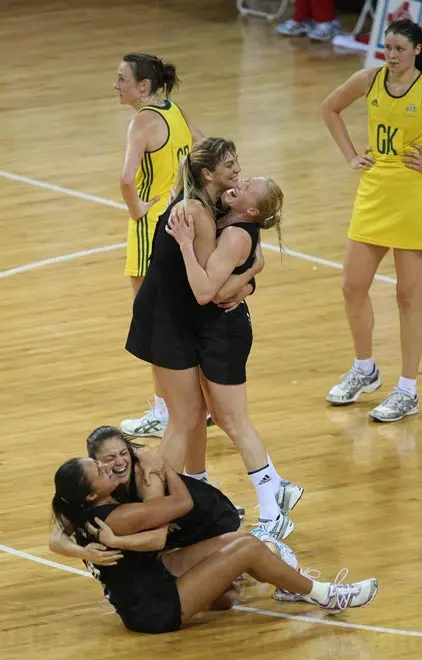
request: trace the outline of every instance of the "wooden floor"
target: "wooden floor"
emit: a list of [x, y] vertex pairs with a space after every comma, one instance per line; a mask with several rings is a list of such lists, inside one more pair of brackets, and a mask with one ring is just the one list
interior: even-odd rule
[[[349, 170], [324, 131], [317, 108], [326, 93], [362, 64], [357, 55], [338, 56], [329, 46], [281, 40], [264, 20], [240, 21], [232, 1], [136, 0], [70, 0], [5, 2], [0, 7], [0, 58], [3, 64], [0, 121], [0, 230], [1, 234], [0, 409], [0, 542], [6, 546], [0, 554], [0, 655], [3, 660], [59, 660], [129, 658], [210, 658], [221, 657], [275, 660], [358, 658], [364, 660], [415, 659], [422, 658], [422, 541], [421, 512], [422, 468], [421, 429], [417, 417], [389, 427], [368, 423], [367, 412], [394, 385], [399, 369], [398, 327], [393, 282], [376, 281], [373, 291], [377, 318], [376, 355], [384, 375], [384, 388], [350, 409], [330, 409], [323, 401], [327, 390], [351, 363], [352, 351], [342, 307], [339, 269], [358, 175]], [[303, 485], [307, 492], [293, 516], [297, 528], [290, 540], [303, 566], [318, 568], [331, 580], [342, 566], [349, 566], [352, 580], [377, 575], [381, 588], [373, 606], [332, 620], [306, 605], [275, 603], [269, 588], [249, 583], [244, 587], [244, 606], [264, 611], [206, 615], [181, 633], [149, 638], [127, 632], [102, 598], [99, 586], [92, 580], [12, 554], [14, 549], [53, 561], [61, 561], [47, 550], [53, 472], [63, 459], [84, 453], [84, 440], [92, 427], [142, 413], [151, 394], [150, 371], [123, 351], [131, 305], [130, 287], [123, 272], [126, 213], [120, 209], [118, 179], [126, 128], [132, 112], [120, 107], [111, 90], [120, 56], [133, 49], [160, 54], [176, 63], [183, 83], [175, 98], [205, 133], [235, 139], [245, 173], [272, 175], [281, 182], [286, 196], [284, 243], [299, 255], [286, 255], [282, 267], [277, 253], [266, 250], [266, 267], [251, 305], [256, 339], [249, 367], [250, 412], [282, 474]], [[210, 430], [209, 473], [235, 501], [248, 507], [247, 524], [256, 521], [254, 493], [242, 469], [240, 458], [220, 431]], [[366, 145], [366, 121], [363, 103], [346, 114], [356, 145]], [[103, 199], [75, 197], [51, 187], [60, 186]], [[108, 247], [112, 249], [79, 256], [75, 253]], [[392, 277], [391, 261], [381, 271]], [[79, 569], [78, 562], [62, 561]], [[55, 263], [37, 264], [56, 257]]]

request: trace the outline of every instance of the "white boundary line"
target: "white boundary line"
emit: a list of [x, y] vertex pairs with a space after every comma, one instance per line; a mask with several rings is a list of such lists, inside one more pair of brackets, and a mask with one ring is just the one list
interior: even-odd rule
[[[358, 630], [403, 636], [422, 638], [422, 632], [361, 624], [356, 624], [333, 620], [332, 618], [321, 618], [309, 616], [288, 614], [280, 612], [239, 605], [233, 608], [239, 611], [258, 614], [271, 617], [297, 621], [302, 623], [322, 625], [341, 628]], [[10, 555], [25, 559], [67, 572], [85, 577], [94, 578], [90, 573], [70, 566], [44, 559], [28, 553], [0, 544], [0, 550]]]
[[[126, 205], [108, 199], [67, 188], [0, 170], [0, 176], [10, 180], [30, 185], [80, 199], [86, 201], [116, 208], [126, 210]], [[125, 247], [126, 243], [120, 243], [111, 245], [67, 254], [0, 271], [0, 279], [53, 264], [95, 254], [106, 252]], [[290, 256], [324, 266], [333, 268], [341, 271], [343, 267], [341, 263], [300, 252], [288, 249], [284, 249], [285, 253]], [[375, 278], [380, 281], [395, 284], [396, 280], [392, 277], [376, 274]], [[269, 250], [278, 252], [279, 247], [271, 244], [262, 243], [263, 247]]]

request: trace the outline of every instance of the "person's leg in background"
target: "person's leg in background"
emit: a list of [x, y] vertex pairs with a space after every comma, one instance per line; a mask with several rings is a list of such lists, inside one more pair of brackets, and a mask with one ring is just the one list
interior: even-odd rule
[[340, 27], [335, 15], [334, 0], [310, 0], [312, 13], [313, 25], [308, 35], [311, 40], [320, 41], [331, 41], [340, 30]]
[[311, 0], [296, 0], [293, 17], [282, 23], [275, 28], [278, 33], [284, 36], [289, 36], [293, 37], [298, 36], [306, 36], [312, 27], [312, 13]]
[[299, 36], [308, 35], [312, 40], [323, 41], [331, 41], [334, 36], [339, 32], [339, 24], [335, 17], [335, 13], [334, 0], [296, 0], [293, 18], [286, 21], [276, 27], [276, 31], [283, 36]]

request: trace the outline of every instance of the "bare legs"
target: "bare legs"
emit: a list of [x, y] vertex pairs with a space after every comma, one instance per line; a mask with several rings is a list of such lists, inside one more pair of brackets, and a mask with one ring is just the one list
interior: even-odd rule
[[189, 472], [196, 473], [205, 471], [206, 421], [206, 405], [203, 397], [197, 368], [182, 370], [172, 370], [154, 366], [153, 368], [156, 378], [167, 404], [169, 412], [169, 421], [162, 440], [159, 451], [172, 467], [178, 472], [183, 471], [190, 446], [194, 448], [193, 463], [189, 464]]
[[345, 302], [346, 312], [354, 344], [356, 358], [361, 360], [370, 358], [373, 354], [372, 347], [372, 336], [374, 324], [374, 318], [372, 306], [369, 296], [369, 290], [378, 266], [389, 249], [357, 242], [349, 239], [348, 241], [344, 266], [343, 285], [343, 294]]
[[[236, 532], [198, 544], [184, 551], [193, 550], [196, 554], [197, 563], [192, 561], [193, 566], [178, 578], [177, 583], [182, 609], [182, 622], [188, 621], [195, 613], [205, 610], [227, 590], [235, 579], [244, 572], [248, 573], [259, 582], [269, 583], [294, 593], [308, 594], [312, 591], [313, 582], [298, 573], [274, 554], [261, 542], [251, 536], [241, 536]], [[185, 566], [189, 563], [185, 557]], [[169, 555], [165, 560], [171, 559]], [[202, 552], [203, 558], [199, 559]]]
[[402, 250], [395, 249], [394, 255], [397, 278], [396, 293], [400, 319], [400, 328], [402, 363], [402, 376], [406, 378], [416, 380], [420, 361], [422, 345], [422, 251]]

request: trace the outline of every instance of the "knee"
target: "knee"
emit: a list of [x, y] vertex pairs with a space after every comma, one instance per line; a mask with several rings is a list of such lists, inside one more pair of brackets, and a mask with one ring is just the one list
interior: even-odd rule
[[214, 422], [236, 445], [242, 434], [241, 429], [242, 425], [241, 420], [237, 419], [232, 413], [228, 412], [223, 412], [215, 410], [215, 411], [211, 413]]
[[346, 273], [345, 273], [343, 277], [342, 290], [343, 296], [346, 301], [351, 302], [362, 298], [367, 296], [369, 289], [368, 283], [361, 280]]
[[174, 409], [169, 409], [169, 422], [173, 427], [180, 428], [186, 433], [190, 433], [194, 431], [203, 424], [205, 424], [206, 414], [206, 409], [200, 402], [190, 401], [189, 403], [185, 402], [179, 406], [175, 406]]
[[417, 288], [416, 283], [407, 283], [405, 284], [398, 282], [396, 288], [396, 296], [398, 307], [402, 310], [407, 310], [411, 308], [415, 303], [416, 299], [418, 299], [417, 292]]

